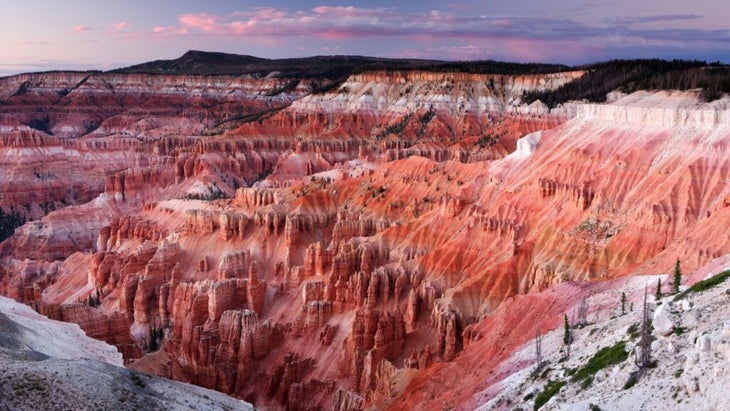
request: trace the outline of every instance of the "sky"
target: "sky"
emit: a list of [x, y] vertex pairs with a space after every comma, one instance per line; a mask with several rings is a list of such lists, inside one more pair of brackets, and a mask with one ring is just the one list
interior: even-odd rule
[[318, 55], [363, 55], [394, 58], [418, 58], [448, 60], [491, 60], [577, 64], [591, 63], [616, 58], [684, 58], [730, 63], [730, 2], [723, 0], [498, 0], [335, 1], [131, 0], [109, 2], [105, 0], [0, 0], [4, 3], [0, 15], [0, 75], [31, 71], [66, 69], [91, 69], [106, 70], [159, 59], [175, 59], [189, 50], [220, 51], [269, 58], [298, 57]]

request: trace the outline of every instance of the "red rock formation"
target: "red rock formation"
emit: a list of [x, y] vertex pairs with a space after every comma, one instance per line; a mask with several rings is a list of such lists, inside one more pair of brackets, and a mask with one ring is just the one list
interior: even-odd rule
[[231, 253], [224, 255], [219, 265], [217, 279], [222, 280], [230, 278], [243, 278], [248, 273], [251, 263], [250, 251], [246, 249], [240, 251]]
[[[493, 378], [488, 373], [531, 335], [531, 323], [544, 314], [550, 328], [567, 306], [530, 294], [569, 280], [605, 279], [630, 273], [668, 270], [680, 254], [687, 271], [730, 251], [726, 234], [728, 193], [723, 182], [728, 166], [722, 149], [730, 137], [726, 112], [708, 106], [678, 110], [632, 108], [636, 102], [580, 108], [576, 120], [544, 112], [544, 106], [516, 107], [523, 90], [557, 86], [575, 74], [519, 77], [444, 73], [373, 73], [354, 76], [334, 92], [304, 97], [289, 108], [223, 133], [228, 118], [288, 104], [300, 93], [263, 97], [282, 81], [273, 79], [79, 75], [64, 73], [42, 80], [36, 75], [0, 79], [0, 170], [0, 207], [30, 207], [23, 215], [44, 218], [25, 225], [0, 246], [0, 293], [35, 303], [54, 316], [81, 323], [90, 334], [117, 344], [128, 358], [136, 358], [150, 327], [164, 327], [163, 357], [169, 359], [168, 376], [224, 391], [272, 408], [427, 408], [435, 403], [457, 406]], [[98, 289], [102, 300], [98, 308], [61, 304], [85, 299]], [[42, 125], [28, 107], [37, 105], [48, 114], [47, 132], [27, 128]], [[563, 284], [572, 301], [584, 292]]]
[[62, 305], [39, 303], [34, 308], [40, 313], [52, 319], [78, 324], [85, 332], [90, 337], [102, 340], [117, 347], [126, 360], [142, 357], [142, 351], [130, 334], [130, 325], [125, 316], [119, 313], [108, 315], [97, 309], [88, 306], [76, 304], [72, 305]]

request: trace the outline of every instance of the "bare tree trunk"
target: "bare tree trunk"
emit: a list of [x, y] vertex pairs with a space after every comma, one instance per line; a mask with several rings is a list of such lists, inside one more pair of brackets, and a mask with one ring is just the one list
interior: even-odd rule
[[641, 331], [641, 335], [638, 347], [641, 352], [636, 353], [635, 360], [636, 365], [639, 367], [639, 376], [646, 369], [651, 361], [651, 341], [649, 333], [648, 312], [647, 297], [648, 287], [645, 287], [645, 291], [644, 298], [642, 316]]
[[581, 302], [578, 308], [578, 321], [576, 325], [579, 327], [583, 327], [588, 324], [587, 319], [588, 310], [589, 306], [587, 297], [584, 297]]
[[541, 335], [539, 332], [539, 327], [536, 327], [535, 350], [536, 348], [536, 366], [533, 375], [537, 375], [540, 371], [544, 365], [542, 356], [541, 343]]

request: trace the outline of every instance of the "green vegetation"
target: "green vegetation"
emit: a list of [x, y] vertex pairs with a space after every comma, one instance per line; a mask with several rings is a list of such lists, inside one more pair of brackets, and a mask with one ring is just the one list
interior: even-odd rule
[[571, 100], [587, 100], [593, 102], [605, 102], [607, 92], [617, 89], [629, 93], [640, 90], [657, 89], [672, 89], [687, 90], [697, 88], [703, 88], [702, 97], [708, 102], [720, 97], [723, 92], [730, 92], [730, 67], [715, 63], [709, 64], [703, 61], [644, 59], [642, 60], [615, 60], [575, 68], [589, 71], [585, 75], [560, 87], [553, 91], [535, 91], [524, 94], [524, 101], [529, 104], [539, 99], [551, 108]]
[[196, 200], [211, 201], [215, 200], [228, 198], [224, 191], [218, 187], [214, 182], [209, 188], [209, 193], [186, 193], [183, 198], [187, 200]]
[[674, 294], [678, 294], [681, 283], [682, 274], [680, 265], [680, 261], [681, 260], [677, 259], [675, 265], [673, 279], [673, 288]]
[[566, 385], [566, 381], [557, 380], [555, 381], [549, 380], [547, 384], [543, 390], [535, 396], [534, 410], [538, 410], [550, 400], [553, 396], [559, 392], [562, 387]]
[[624, 385], [622, 389], [627, 390], [633, 387], [638, 381], [638, 372], [635, 371], [630, 374], [628, 379]]
[[33, 129], [43, 132], [49, 135], [53, 135], [52, 128], [53, 124], [48, 116], [32, 119], [28, 122], [28, 126]]
[[539, 377], [542, 379], [543, 379], [547, 378], [552, 370], [550, 367], [546, 367], [540, 375]]
[[142, 379], [139, 374], [135, 372], [131, 372], [131, 378], [134, 384], [141, 388], [145, 388], [146, 384]]
[[160, 327], [155, 327], [150, 324], [148, 332], [148, 339], [147, 352], [152, 352], [157, 351], [160, 347], [159, 343], [161, 342], [164, 337], [164, 330]]
[[491, 61], [475, 61], [453, 62], [432, 60], [394, 59], [360, 56], [319, 56], [299, 58], [267, 59], [244, 55], [190, 50], [178, 59], [154, 61], [116, 70], [114, 72], [133, 73], [166, 74], [219, 75], [264, 74], [278, 71], [278, 78], [326, 78], [333, 79], [351, 74], [373, 71], [417, 70], [439, 72], [455, 72], [501, 74], [528, 74], [551, 73], [569, 70], [568, 66], [552, 64], [527, 64]]
[[16, 210], [12, 209], [6, 214], [0, 206], [0, 242], [1, 242], [13, 235], [16, 228], [19, 227], [25, 223], [25, 218], [19, 213]]
[[572, 376], [572, 381], [581, 381], [590, 378], [592, 379], [593, 375], [600, 370], [612, 365], [620, 363], [624, 361], [628, 358], [628, 353], [625, 349], [626, 342], [622, 340], [611, 346], [602, 348], [582, 367], [577, 370]]
[[581, 382], [581, 389], [584, 390], [588, 388], [589, 388], [593, 381], [593, 376], [590, 376], [586, 378]]
[[661, 287], [662, 286], [660, 277], [659, 279], [658, 277], [657, 282], [655, 297], [655, 301], [660, 301], [663, 297]]
[[15, 380], [15, 391], [20, 394], [25, 395], [27, 390], [28, 394], [33, 391], [43, 392], [46, 391], [46, 386], [45, 379], [41, 377], [30, 374], [24, 374], [21, 379]]
[[90, 293], [86, 301], [86, 305], [90, 307], [97, 307], [102, 304], [101, 303], [101, 293], [98, 287], [95, 291]]
[[699, 281], [697, 282], [686, 290], [678, 294], [675, 298], [675, 300], [679, 300], [686, 297], [689, 293], [693, 293], [702, 292], [707, 290], [717, 285], [722, 283], [730, 277], [730, 269], [717, 274], [705, 280]]
[[396, 123], [388, 125], [385, 130], [385, 134], [399, 134], [404, 131], [406, 127], [411, 119], [414, 113], [409, 113], [401, 119]]
[[506, 136], [506, 131], [499, 131], [495, 129], [491, 129], [485, 131], [483, 135], [479, 138], [475, 144], [481, 149], [492, 147], [498, 143], [502, 137]]
[[681, 368], [676, 371], [675, 370], [674, 377], [676, 378], [680, 378], [684, 371], [685, 370]]

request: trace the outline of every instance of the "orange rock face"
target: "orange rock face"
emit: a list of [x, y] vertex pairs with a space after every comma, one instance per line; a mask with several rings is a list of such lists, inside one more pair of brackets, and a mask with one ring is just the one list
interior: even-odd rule
[[[31, 220], [0, 245], [0, 291], [55, 318], [79, 323], [88, 334], [116, 345], [126, 358], [166, 376], [216, 389], [246, 399], [262, 409], [428, 408], [434, 404], [463, 405], [498, 377], [494, 372], [511, 351], [529, 339], [536, 320], [552, 328], [591, 288], [567, 281], [611, 279], [633, 273], [668, 272], [678, 255], [688, 271], [730, 251], [730, 240], [723, 234], [730, 196], [724, 181], [729, 165], [723, 149], [730, 141], [730, 122], [721, 106], [702, 106], [686, 94], [645, 94], [604, 106], [580, 106], [574, 119], [515, 104], [524, 90], [557, 86], [579, 74], [513, 77], [444, 73], [368, 73], [354, 76], [330, 93], [303, 96], [301, 90], [268, 96], [279, 80], [96, 74], [54, 74], [11, 77], [0, 81], [0, 178], [22, 183], [0, 184], [0, 207], [19, 210]], [[230, 123], [231, 118], [276, 108], [258, 121]], [[41, 107], [48, 119], [32, 117], [27, 107]], [[542, 291], [551, 287], [565, 298]]]

